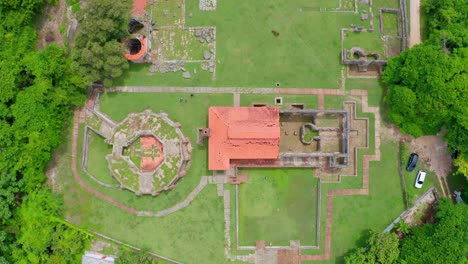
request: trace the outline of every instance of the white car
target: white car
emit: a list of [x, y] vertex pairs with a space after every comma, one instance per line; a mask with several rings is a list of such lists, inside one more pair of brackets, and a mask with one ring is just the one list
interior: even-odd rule
[[424, 182], [426, 176], [426, 172], [422, 170], [419, 170], [417, 175], [415, 183], [415, 187], [419, 189], [423, 187], [422, 186]]

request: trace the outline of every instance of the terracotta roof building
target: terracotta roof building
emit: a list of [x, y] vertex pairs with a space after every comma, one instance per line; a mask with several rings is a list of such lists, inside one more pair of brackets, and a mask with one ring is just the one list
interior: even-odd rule
[[279, 155], [280, 126], [279, 121], [279, 109], [271, 107], [209, 107], [209, 128], [210, 132], [209, 141], [209, 162], [208, 166], [209, 170], [229, 170], [231, 160], [255, 160], [259, 159], [264, 160], [272, 159], [273, 160], [278, 159]]
[[147, 0], [134, 0], [133, 3], [132, 15], [133, 17], [144, 16], [145, 14], [145, 8], [147, 4]]

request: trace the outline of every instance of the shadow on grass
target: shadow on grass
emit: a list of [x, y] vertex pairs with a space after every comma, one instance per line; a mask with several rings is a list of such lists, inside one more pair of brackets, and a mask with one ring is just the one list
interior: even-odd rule
[[358, 239], [356, 241], [353, 248], [349, 250], [344, 254], [342, 256], [338, 256], [336, 259], [335, 263], [344, 263], [345, 261], [344, 262], [345, 257], [355, 252], [358, 248], [362, 248], [367, 246], [367, 241], [372, 231], [371, 229], [364, 229], [366, 230], [362, 230], [360, 235]]

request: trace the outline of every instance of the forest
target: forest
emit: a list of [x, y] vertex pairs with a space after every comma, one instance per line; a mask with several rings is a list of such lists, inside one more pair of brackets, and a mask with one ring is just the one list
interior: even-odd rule
[[468, 43], [468, 0], [448, 0], [444, 1], [432, 0], [427, 0], [423, 3], [421, 11], [425, 13], [426, 21], [425, 39], [423, 43], [408, 50], [389, 60], [382, 77], [383, 82], [387, 88], [387, 94], [384, 100], [388, 107], [386, 114], [389, 120], [399, 126], [402, 132], [410, 134], [416, 137], [424, 135], [433, 135], [441, 131], [448, 143], [450, 150], [454, 155], [458, 173], [468, 176], [468, 114]]
[[[101, 10], [95, 16], [94, 24], [84, 26], [75, 48], [49, 45], [43, 50], [36, 49], [37, 35], [35, 24], [42, 13], [45, 4], [58, 4], [56, 0], [0, 0], [0, 70], [2, 74], [0, 83], [0, 263], [81, 263], [81, 256], [89, 244], [90, 236], [63, 221], [63, 200], [45, 185], [45, 170], [52, 157], [54, 149], [62, 143], [65, 127], [70, 124], [74, 108], [82, 105], [85, 101], [87, 88], [93, 81], [100, 80], [104, 81], [117, 76], [125, 69], [127, 62], [120, 53], [120, 49], [113, 49], [118, 43], [117, 38], [125, 35], [124, 22], [131, 4], [124, 0], [110, 1], [93, 0], [88, 2], [87, 8], [82, 10], [81, 17], [90, 9]], [[88, 65], [87, 56], [106, 58], [94, 65]], [[98, 54], [84, 55], [87, 49]], [[111, 47], [101, 51], [100, 46]], [[105, 27], [101, 28], [95, 27], [104, 23]], [[110, 68], [103, 65], [115, 65]]]

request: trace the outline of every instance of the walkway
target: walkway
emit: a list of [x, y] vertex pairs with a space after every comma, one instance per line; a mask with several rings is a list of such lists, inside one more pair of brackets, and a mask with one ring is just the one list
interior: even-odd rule
[[421, 43], [420, 21], [420, 0], [411, 0], [410, 3], [410, 26], [409, 47], [413, 47], [413, 46]]
[[194, 199], [206, 186], [208, 182], [208, 176], [202, 176], [202, 177], [198, 186], [187, 196], [185, 200], [181, 202], [170, 208], [163, 210], [159, 211], [156, 215], [158, 217], [162, 217], [177, 211], [186, 207], [191, 203]]
[[367, 90], [352, 90], [350, 95], [357, 96], [361, 96], [362, 108], [362, 112], [373, 113], [375, 117], [375, 155], [363, 155], [363, 185], [362, 189], [329, 190], [327, 194], [326, 224], [325, 241], [325, 252], [321, 255], [301, 255], [301, 260], [304, 261], [325, 260], [329, 260], [331, 255], [331, 239], [332, 233], [333, 211], [333, 196], [358, 195], [369, 195], [369, 165], [370, 161], [379, 161], [381, 157], [380, 152], [380, 135], [381, 119], [378, 107], [368, 107], [368, 94]]
[[84, 108], [82, 108], [74, 111], [73, 133], [72, 138], [72, 161], [71, 168], [75, 179], [78, 184], [87, 191], [96, 196], [116, 206], [129, 213], [138, 216], [139, 212], [133, 208], [129, 207], [124, 204], [119, 202], [114, 199], [103, 194], [95, 190], [90, 187], [81, 179], [77, 170], [77, 158], [76, 152], [77, 154], [77, 148], [79, 123], [84, 121]]
[[135, 92], [158, 93], [174, 93], [178, 92], [183, 93], [223, 93], [246, 94], [298, 94], [321, 95], [344, 95], [346, 91], [339, 89], [332, 89], [320, 88], [316, 89], [312, 88], [256, 88], [234, 87], [172, 87], [150, 86], [121, 86], [114, 88], [108, 89], [108, 92], [120, 91], [123, 92]]

